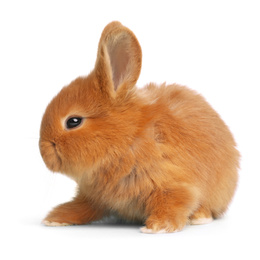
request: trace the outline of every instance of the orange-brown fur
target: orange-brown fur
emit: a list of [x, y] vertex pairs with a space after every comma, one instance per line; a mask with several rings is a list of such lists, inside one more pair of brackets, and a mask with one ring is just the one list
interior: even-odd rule
[[[46, 216], [45, 221], [52, 222], [74, 224], [84, 224], [101, 218], [113, 212], [126, 219], [144, 222], [148, 230], [171, 232], [182, 229], [191, 219], [217, 217], [225, 212], [233, 196], [238, 179], [237, 170], [239, 166], [239, 154], [235, 147], [235, 142], [229, 130], [219, 116], [201, 96], [185, 87], [176, 84], [158, 86], [152, 83], [141, 89], [137, 89], [135, 85], [141, 71], [141, 49], [137, 40], [133, 33], [118, 22], [112, 22], [104, 30], [101, 36], [95, 68], [87, 77], [80, 77], [61, 90], [48, 106], [42, 120], [40, 139], [40, 149], [43, 159], [50, 170], [63, 173], [74, 179], [78, 185], [78, 193], [74, 200], [57, 207]], [[80, 116], [86, 118], [81, 126], [70, 130], [64, 129], [64, 121], [70, 116]]]

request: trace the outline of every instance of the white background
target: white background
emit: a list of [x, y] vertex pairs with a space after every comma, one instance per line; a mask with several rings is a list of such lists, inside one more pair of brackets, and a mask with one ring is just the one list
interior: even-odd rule
[[[0, 142], [1, 162], [0, 183], [1, 259], [192, 259], [260, 259], [259, 246], [259, 228], [260, 134], [259, 120], [260, 54], [260, 8], [259, 1], [152, 1], [97, 1], [0, 1]], [[104, 26], [112, 20], [118, 20], [135, 32], [143, 49], [143, 68], [138, 84], [138, 88], [151, 81], [184, 84], [204, 95], [229, 126], [235, 137], [242, 155], [239, 188], [225, 218], [203, 226], [189, 226], [179, 233], [164, 235], [149, 235], [141, 234], [138, 226], [130, 225], [96, 224], [83, 226], [53, 228], [41, 226], [41, 220], [52, 207], [68, 200], [74, 195], [75, 184], [65, 177], [48, 171], [40, 156], [38, 147], [39, 129], [42, 115], [48, 102], [65, 85], [78, 76], [88, 74], [94, 66], [98, 41]]]

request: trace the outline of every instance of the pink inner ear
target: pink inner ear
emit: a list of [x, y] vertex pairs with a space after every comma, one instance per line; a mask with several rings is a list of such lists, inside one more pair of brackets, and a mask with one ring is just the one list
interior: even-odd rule
[[128, 51], [129, 45], [128, 40], [126, 36], [120, 36], [121, 39], [117, 39], [117, 42], [111, 42], [111, 43], [108, 47], [108, 52], [110, 59], [111, 66], [113, 75], [114, 88], [116, 91], [118, 87], [124, 80], [129, 75], [126, 75], [130, 72], [128, 70], [128, 66], [131, 65], [130, 62], [130, 56]]

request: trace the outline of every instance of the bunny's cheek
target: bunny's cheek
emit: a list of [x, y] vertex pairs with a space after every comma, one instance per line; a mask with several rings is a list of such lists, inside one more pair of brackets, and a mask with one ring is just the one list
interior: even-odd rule
[[55, 172], [59, 172], [61, 168], [62, 162], [62, 161], [58, 153], [57, 148], [55, 143], [47, 141], [44, 141], [40, 143], [40, 151], [43, 159], [46, 165], [51, 171]]

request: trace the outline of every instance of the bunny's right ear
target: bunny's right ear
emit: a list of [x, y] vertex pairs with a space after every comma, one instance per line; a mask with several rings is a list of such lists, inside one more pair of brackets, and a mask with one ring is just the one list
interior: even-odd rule
[[97, 58], [94, 71], [97, 77], [100, 89], [106, 95], [110, 97], [115, 97], [116, 94], [125, 95], [131, 91], [137, 82], [141, 70], [142, 56], [141, 48], [138, 41], [132, 31], [125, 27], [119, 22], [112, 22], [106, 26], [102, 33], [99, 44]]

